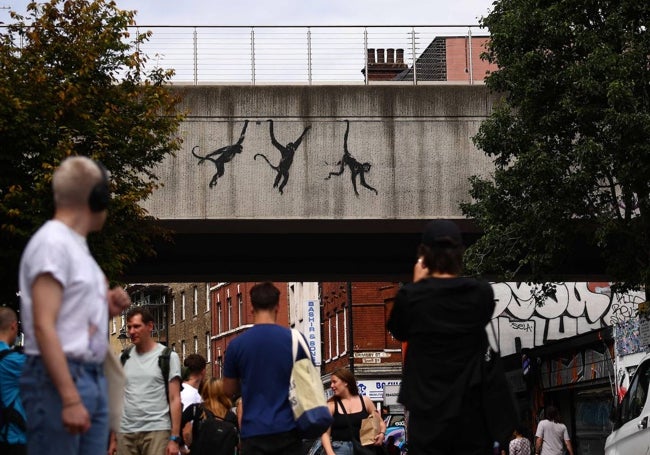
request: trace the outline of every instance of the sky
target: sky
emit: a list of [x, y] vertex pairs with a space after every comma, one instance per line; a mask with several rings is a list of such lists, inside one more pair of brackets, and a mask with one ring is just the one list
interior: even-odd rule
[[[232, 1], [214, 0], [115, 0], [119, 8], [129, 10], [137, 10], [136, 21], [138, 25], [332, 25], [476, 25], [481, 17], [487, 15], [492, 6], [493, 0], [458, 0], [454, 1], [442, 0], [273, 0], [236, 0]], [[0, 7], [9, 7], [23, 13], [28, 0], [0, 0]], [[0, 20], [6, 21], [9, 15], [3, 8], [0, 12]]]

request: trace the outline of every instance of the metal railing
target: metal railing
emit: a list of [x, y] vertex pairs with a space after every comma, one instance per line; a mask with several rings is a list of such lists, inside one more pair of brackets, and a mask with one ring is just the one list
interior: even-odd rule
[[[487, 33], [477, 25], [429, 26], [148, 26], [135, 26], [138, 32], [152, 31], [152, 37], [138, 49], [149, 57], [146, 68], [162, 67], [175, 69], [174, 83], [203, 84], [279, 84], [369, 84], [381, 81], [402, 82], [417, 84], [430, 81], [451, 81], [472, 84], [486, 76], [483, 68], [476, 69]], [[453, 52], [441, 44], [450, 39], [456, 43]], [[450, 79], [449, 73], [454, 67], [457, 75]]]

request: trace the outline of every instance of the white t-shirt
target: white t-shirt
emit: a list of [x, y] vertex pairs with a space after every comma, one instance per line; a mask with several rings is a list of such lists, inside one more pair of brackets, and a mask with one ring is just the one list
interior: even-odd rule
[[183, 383], [183, 389], [181, 392], [181, 399], [183, 412], [189, 405], [197, 403], [201, 403], [202, 399], [198, 389], [187, 383]]
[[104, 360], [108, 347], [108, 323], [107, 284], [105, 276], [90, 253], [85, 238], [60, 221], [50, 219], [32, 237], [25, 248], [20, 263], [19, 280], [22, 326], [25, 336], [25, 353], [29, 355], [40, 355], [39, 349], [35, 339], [32, 300], [32, 286], [36, 278], [40, 275], [49, 273], [63, 286], [62, 303], [56, 324], [56, 331], [66, 356], [87, 362], [100, 363]]
[[541, 451], [541, 455], [564, 455], [564, 441], [570, 439], [568, 433], [567, 428], [564, 424], [551, 421], [546, 419], [541, 421], [538, 425], [536, 433], [536, 437], [541, 437], [543, 440]]
[[[130, 355], [123, 366], [126, 378], [126, 384], [124, 392], [124, 410], [121, 422], [120, 433], [128, 433], [167, 430], [171, 430], [171, 424], [168, 401], [165, 392], [164, 380], [158, 362], [159, 357], [165, 347], [157, 343], [155, 348], [150, 351], [139, 355], [135, 347], [130, 350]], [[172, 351], [170, 357], [170, 366], [169, 379], [181, 378], [180, 360], [177, 354]]]

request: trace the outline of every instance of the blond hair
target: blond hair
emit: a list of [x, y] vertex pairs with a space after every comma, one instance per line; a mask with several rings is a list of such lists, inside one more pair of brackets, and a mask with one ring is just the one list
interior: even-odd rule
[[216, 417], [224, 418], [229, 410], [232, 408], [232, 402], [226, 395], [223, 390], [223, 383], [221, 379], [211, 378], [206, 381], [201, 390], [201, 394], [203, 401], [203, 406], [213, 413]]
[[99, 167], [92, 159], [82, 156], [75, 156], [64, 159], [54, 173], [52, 181], [52, 185], [54, 196], [54, 202], [56, 207], [80, 207], [88, 204], [89, 197], [93, 187], [102, 180], [103, 176]]

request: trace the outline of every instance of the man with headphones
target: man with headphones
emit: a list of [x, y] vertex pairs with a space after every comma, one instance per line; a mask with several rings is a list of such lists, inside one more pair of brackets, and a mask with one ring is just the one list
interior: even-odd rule
[[98, 454], [106, 452], [109, 430], [107, 387], [102, 364], [108, 352], [108, 318], [119, 314], [131, 304], [127, 293], [120, 287], [109, 289], [107, 279], [89, 251], [86, 238], [90, 232], [101, 230], [106, 220], [110, 195], [108, 175], [103, 166], [86, 157], [77, 156], [66, 158], [54, 172], [52, 183], [55, 207], [54, 217], [43, 225], [31, 238], [22, 255], [19, 274], [22, 324], [25, 336], [24, 350], [27, 357], [20, 383], [27, 424], [27, 446], [29, 455], [62, 454]]

